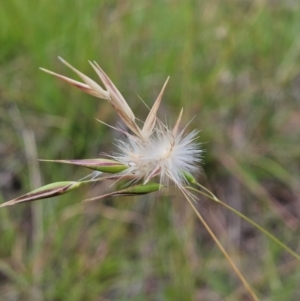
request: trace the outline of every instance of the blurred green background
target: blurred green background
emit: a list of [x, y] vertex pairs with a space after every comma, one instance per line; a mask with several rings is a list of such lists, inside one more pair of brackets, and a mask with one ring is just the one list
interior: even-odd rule
[[[89, 171], [62, 165], [38, 162], [37, 158], [50, 159], [94, 158], [113, 149], [113, 139], [118, 137], [117, 133], [97, 122], [95, 117], [116, 127], [119, 120], [108, 103], [87, 95], [40, 71], [37, 67], [43, 67], [77, 79], [56, 57], [60, 55], [85, 74], [97, 79], [87, 60], [95, 60], [109, 75], [139, 118], [143, 119], [147, 112], [139, 97], [151, 106], [167, 76], [171, 76], [160, 112], [160, 118], [174, 123], [180, 110], [184, 106], [183, 124], [190, 122], [189, 129], [201, 129], [200, 138], [206, 151], [200, 183], [211, 189], [221, 199], [253, 219], [299, 253], [300, 176], [300, 2], [295, 0], [277, 1], [191, 0], [149, 1], [12, 0], [1, 2], [0, 15], [0, 168], [1, 202], [14, 198], [41, 185], [55, 181], [80, 179]], [[181, 194], [173, 191], [136, 198], [116, 198], [83, 205], [80, 201], [89, 196], [100, 195], [112, 189], [106, 182], [58, 198], [0, 209], [0, 300], [65, 301], [152, 300], [190, 301], [251, 300], [234, 273]], [[300, 300], [300, 264], [257, 231], [237, 217], [207, 200], [200, 198], [197, 207], [263, 301]]]

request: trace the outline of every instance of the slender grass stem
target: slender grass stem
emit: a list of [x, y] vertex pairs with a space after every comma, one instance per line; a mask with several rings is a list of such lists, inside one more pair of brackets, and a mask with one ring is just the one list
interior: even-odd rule
[[243, 284], [245, 288], [249, 293], [255, 301], [260, 301], [251, 287], [238, 268], [232, 260], [229, 255], [220, 242], [211, 229], [202, 216], [196, 208], [193, 203], [188, 196], [184, 193], [183, 193], [193, 210], [196, 214], [199, 219], [206, 229], [217, 245], [237, 275]]
[[218, 199], [213, 193], [199, 183], [193, 183], [208, 193], [199, 190], [192, 187], [188, 187], [186, 188], [190, 190], [201, 194], [226, 208], [240, 217], [259, 230], [273, 241], [284, 249], [291, 255], [295, 258], [300, 261], [300, 255], [295, 252], [268, 231], [266, 230], [261, 226], [246, 216], [232, 207]]

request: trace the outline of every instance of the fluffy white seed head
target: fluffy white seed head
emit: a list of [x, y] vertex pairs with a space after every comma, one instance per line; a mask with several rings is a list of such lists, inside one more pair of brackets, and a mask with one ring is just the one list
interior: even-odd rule
[[151, 136], [146, 140], [142, 140], [134, 136], [128, 135], [124, 141], [118, 140], [117, 145], [120, 151], [113, 156], [114, 159], [128, 166], [128, 169], [123, 172], [123, 174], [130, 175], [136, 180], [142, 179], [146, 184], [152, 177], [159, 176], [161, 184], [167, 185], [172, 182], [181, 187], [186, 183], [185, 173], [196, 174], [199, 170], [199, 164], [201, 161], [201, 155], [202, 151], [199, 145], [195, 140], [198, 132], [194, 131], [184, 136], [184, 130], [177, 134], [169, 129], [159, 121], [155, 127]]

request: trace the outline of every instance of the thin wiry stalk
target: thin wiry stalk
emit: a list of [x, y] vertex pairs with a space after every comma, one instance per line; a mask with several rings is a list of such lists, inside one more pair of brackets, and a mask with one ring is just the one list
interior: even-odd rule
[[217, 245], [220, 250], [223, 254], [237, 275], [243, 284], [245, 288], [249, 293], [253, 299], [253, 300], [258, 301], [260, 301], [251, 287], [238, 268], [232, 260], [229, 255], [220, 242], [211, 229], [202, 216], [196, 208], [193, 203], [188, 196], [184, 193], [183, 193], [185, 197], [201, 222], [204, 226]]
[[269, 237], [272, 241], [276, 243], [284, 249], [291, 255], [295, 258], [300, 261], [300, 255], [295, 252], [268, 231], [266, 230], [261, 226], [246, 216], [232, 207], [218, 199], [212, 192], [200, 184], [198, 183], [193, 183], [196, 185], [207, 192], [207, 193], [204, 192], [189, 186], [187, 189], [201, 194], [206, 197], [223, 206], [237, 215], [252, 225], [259, 230], [264, 234]]

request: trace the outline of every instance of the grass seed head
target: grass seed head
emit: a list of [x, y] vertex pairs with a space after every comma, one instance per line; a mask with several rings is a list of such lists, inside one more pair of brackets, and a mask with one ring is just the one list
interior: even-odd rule
[[167, 185], [171, 182], [178, 186], [182, 189], [185, 184], [189, 184], [185, 174], [194, 174], [198, 172], [202, 151], [199, 143], [196, 142], [198, 131], [193, 131], [189, 134], [185, 134], [185, 130], [179, 131], [179, 127], [182, 115], [182, 109], [173, 129], [171, 129], [157, 118], [157, 114], [168, 78], [149, 113], [145, 121], [142, 129], [137, 125], [135, 116], [131, 109], [121, 94], [109, 78], [96, 62], [90, 63], [105, 87], [106, 91], [98, 84], [79, 71], [62, 59], [60, 60], [74, 71], [85, 83], [81, 83], [47, 70], [41, 69], [45, 71], [93, 96], [107, 100], [111, 105], [133, 134], [125, 132], [125, 139], [117, 141], [118, 152], [109, 156], [128, 167], [125, 170], [120, 172], [120, 177], [131, 178], [131, 182], [136, 182], [142, 179], [145, 184], [154, 177], [159, 176], [161, 184]]

